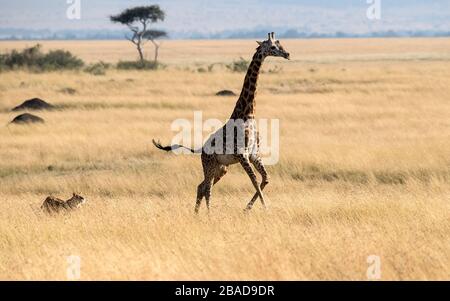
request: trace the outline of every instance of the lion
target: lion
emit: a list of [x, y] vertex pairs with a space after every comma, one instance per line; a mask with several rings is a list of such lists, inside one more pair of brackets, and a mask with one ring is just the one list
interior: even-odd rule
[[43, 203], [41, 207], [41, 209], [49, 213], [58, 213], [62, 211], [70, 211], [78, 208], [82, 206], [87, 200], [81, 196], [74, 193], [72, 197], [66, 201], [64, 201], [58, 198], [51, 196], [47, 197]]

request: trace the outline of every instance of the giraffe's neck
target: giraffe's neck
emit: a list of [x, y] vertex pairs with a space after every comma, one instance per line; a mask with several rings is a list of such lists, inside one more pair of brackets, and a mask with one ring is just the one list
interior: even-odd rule
[[260, 71], [261, 66], [264, 60], [264, 55], [258, 51], [254, 55], [246, 74], [243, 87], [239, 98], [230, 119], [241, 119], [245, 120], [254, 118], [255, 104], [255, 96], [257, 87], [257, 83]]

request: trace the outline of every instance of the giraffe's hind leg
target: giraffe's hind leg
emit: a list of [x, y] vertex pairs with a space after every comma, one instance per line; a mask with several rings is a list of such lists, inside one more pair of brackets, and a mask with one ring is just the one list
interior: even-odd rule
[[198, 213], [201, 203], [202, 200], [204, 196], [204, 181], [198, 185], [197, 190], [197, 198], [195, 208], [195, 213]]
[[208, 212], [210, 211], [210, 201], [212, 188], [214, 179], [212, 178], [207, 178], [209, 179], [205, 179], [205, 196], [206, 204]]
[[212, 186], [223, 176], [220, 166], [219, 166], [211, 155], [202, 154], [202, 161], [204, 176], [204, 181], [198, 186], [197, 191], [197, 199], [195, 207], [195, 213], [198, 213], [203, 197], [205, 197], [206, 203], [207, 208], [209, 213], [210, 206], [210, 202]]
[[204, 181], [198, 186], [197, 191], [197, 198], [195, 207], [195, 211], [196, 215], [199, 211], [199, 210], [203, 197], [205, 197], [206, 203], [207, 208], [209, 213], [210, 205], [211, 191], [212, 189], [214, 177], [205, 177]]
[[223, 165], [221, 165], [217, 170], [217, 171], [214, 178], [214, 184], [213, 182], [214, 186], [217, 182], [219, 182], [222, 177], [227, 173], [227, 167]]

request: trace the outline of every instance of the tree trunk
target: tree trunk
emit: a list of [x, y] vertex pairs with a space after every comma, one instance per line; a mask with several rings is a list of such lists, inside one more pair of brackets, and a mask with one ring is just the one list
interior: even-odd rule
[[144, 63], [144, 57], [143, 52], [141, 47], [141, 43], [139, 42], [136, 44], [139, 55], [140, 61], [143, 66]]
[[155, 44], [155, 55], [154, 60], [156, 66], [158, 62], [158, 61], [159, 45], [157, 44]]
[[159, 49], [160, 45], [154, 40], [150, 40], [153, 44], [155, 49], [154, 56], [154, 62], [157, 67], [158, 59]]

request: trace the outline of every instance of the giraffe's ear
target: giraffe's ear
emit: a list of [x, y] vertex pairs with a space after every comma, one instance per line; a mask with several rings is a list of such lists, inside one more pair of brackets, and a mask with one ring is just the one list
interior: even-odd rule
[[262, 42], [260, 41], [256, 41], [259, 46], [263, 45], [262, 44]]

